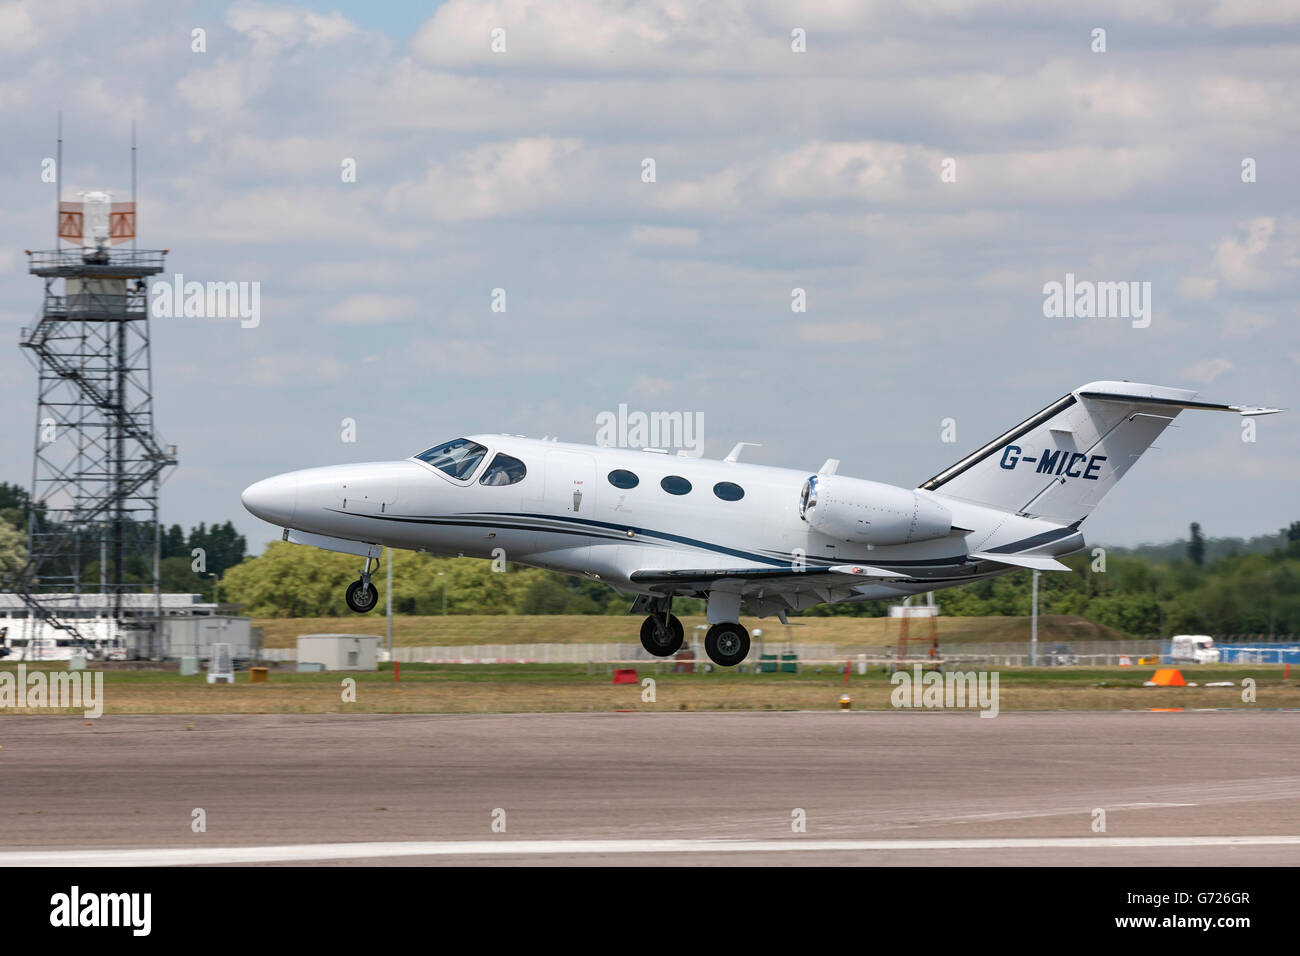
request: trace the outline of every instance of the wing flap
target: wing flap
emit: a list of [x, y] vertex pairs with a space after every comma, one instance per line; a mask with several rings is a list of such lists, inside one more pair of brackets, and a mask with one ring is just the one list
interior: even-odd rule
[[805, 583], [809, 586], [854, 587], [876, 582], [911, 580], [911, 575], [863, 565], [836, 565], [816, 568], [789, 566], [766, 568], [699, 569], [645, 569], [632, 572], [629, 579], [634, 583], [652, 585], [686, 586], [712, 583], [723, 580], [758, 583]]

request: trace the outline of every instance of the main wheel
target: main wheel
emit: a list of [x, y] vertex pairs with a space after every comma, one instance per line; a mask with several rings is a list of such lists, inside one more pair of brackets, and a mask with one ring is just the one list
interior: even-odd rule
[[348, 606], [353, 612], [364, 613], [371, 611], [378, 603], [378, 589], [372, 584], [367, 586], [363, 581], [359, 580], [352, 583], [347, 589], [345, 599]]
[[734, 666], [740, 663], [747, 657], [750, 647], [750, 637], [748, 631], [738, 623], [720, 623], [714, 625], [708, 630], [705, 640], [705, 650], [711, 660], [720, 666]]
[[684, 629], [679, 619], [674, 615], [668, 614], [667, 628], [664, 624], [663, 615], [651, 614], [643, 622], [640, 633], [641, 642], [646, 651], [654, 656], [665, 657], [671, 656], [680, 649], [684, 641]]

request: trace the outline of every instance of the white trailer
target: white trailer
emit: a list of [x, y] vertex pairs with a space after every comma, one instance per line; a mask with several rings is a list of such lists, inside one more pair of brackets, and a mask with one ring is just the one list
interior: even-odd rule
[[1221, 655], [1219, 649], [1215, 646], [1213, 638], [1207, 635], [1178, 635], [1171, 638], [1170, 663], [1219, 663]]

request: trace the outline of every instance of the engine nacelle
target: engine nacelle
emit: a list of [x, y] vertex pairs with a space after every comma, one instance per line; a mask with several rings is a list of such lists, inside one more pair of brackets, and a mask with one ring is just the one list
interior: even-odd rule
[[813, 475], [805, 482], [801, 495], [799, 515], [817, 531], [840, 540], [880, 545], [898, 545], [947, 536], [952, 528], [951, 512], [941, 504], [912, 490], [865, 480], [833, 475]]

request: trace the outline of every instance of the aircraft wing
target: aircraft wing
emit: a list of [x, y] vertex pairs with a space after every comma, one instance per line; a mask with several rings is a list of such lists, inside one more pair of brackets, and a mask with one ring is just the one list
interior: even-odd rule
[[863, 565], [836, 565], [827, 567], [806, 567], [787, 566], [768, 568], [641, 570], [631, 572], [630, 581], [647, 585], [667, 591], [707, 585], [723, 580], [739, 581], [743, 584], [766, 585], [802, 585], [825, 588], [851, 588], [874, 583], [912, 580], [911, 575]]

